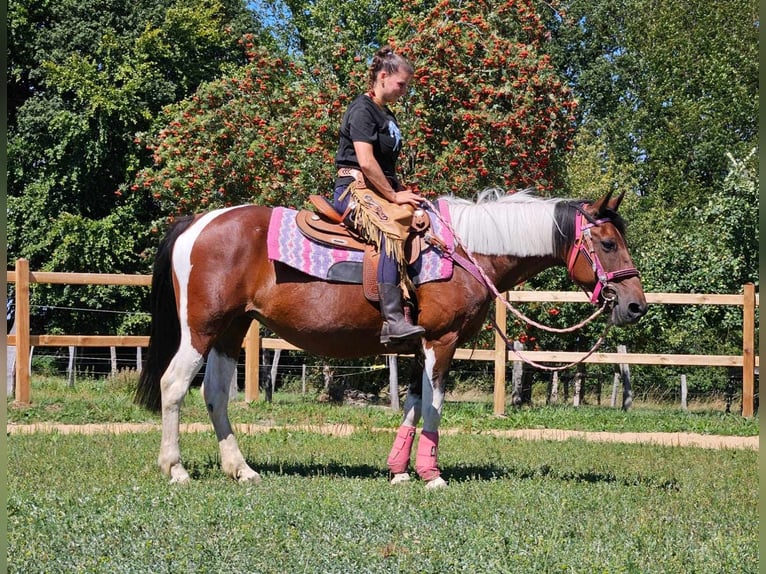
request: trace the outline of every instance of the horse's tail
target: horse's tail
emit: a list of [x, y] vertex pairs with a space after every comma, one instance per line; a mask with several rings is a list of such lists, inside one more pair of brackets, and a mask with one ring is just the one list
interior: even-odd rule
[[180, 342], [180, 324], [177, 312], [175, 293], [173, 287], [171, 254], [176, 240], [193, 223], [193, 217], [189, 216], [178, 220], [169, 230], [161, 242], [154, 263], [150, 299], [151, 320], [150, 337], [146, 360], [141, 372], [134, 399], [136, 403], [156, 412], [161, 409], [161, 395], [160, 380], [178, 349]]

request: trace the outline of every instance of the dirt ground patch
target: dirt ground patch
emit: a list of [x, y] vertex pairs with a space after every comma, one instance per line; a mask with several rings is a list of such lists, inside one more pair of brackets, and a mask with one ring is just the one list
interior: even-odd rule
[[[483, 434], [528, 440], [564, 441], [574, 439], [596, 442], [637, 443], [667, 446], [693, 447], [709, 449], [738, 449], [759, 450], [759, 436], [747, 437], [696, 434], [678, 432], [674, 433], [660, 432], [645, 433], [629, 432], [622, 433], [608, 432], [594, 432], [551, 429], [520, 429], [516, 430], [494, 430], [482, 431]], [[134, 433], [160, 431], [160, 425], [150, 423], [67, 424], [44, 423], [28, 424], [16, 424], [12, 423], [7, 425], [7, 434], [57, 433], [62, 434], [77, 434]], [[280, 430], [313, 432], [335, 436], [348, 436], [357, 430], [353, 425], [340, 424], [275, 426], [268, 424], [234, 424], [237, 434], [252, 434]], [[213, 432], [210, 423], [181, 424], [181, 433], [206, 432]], [[457, 434], [463, 431], [455, 429], [443, 429], [442, 434]], [[375, 428], [379, 432], [394, 432], [395, 429]]]

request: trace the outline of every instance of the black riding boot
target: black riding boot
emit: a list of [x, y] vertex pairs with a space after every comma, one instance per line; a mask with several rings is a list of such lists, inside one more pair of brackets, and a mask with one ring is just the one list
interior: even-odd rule
[[380, 340], [385, 344], [392, 341], [396, 342], [401, 340], [420, 337], [425, 331], [423, 327], [417, 325], [413, 325], [407, 322], [404, 317], [402, 307], [402, 293], [401, 289], [398, 285], [378, 283], [378, 288], [380, 299], [381, 312], [384, 319]]

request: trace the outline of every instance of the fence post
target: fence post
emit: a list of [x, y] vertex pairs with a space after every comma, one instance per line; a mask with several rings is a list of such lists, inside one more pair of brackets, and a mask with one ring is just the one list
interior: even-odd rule
[[[6, 397], [8, 398], [15, 395], [15, 390], [16, 386], [15, 382], [16, 378], [15, 374], [16, 352], [16, 345], [12, 346], [7, 346], [7, 364]], [[15, 318], [14, 322], [8, 334], [16, 335], [16, 329]]]
[[[494, 367], [494, 416], [501, 416], [505, 414], [506, 391], [506, 367], [507, 351], [505, 342], [500, 333], [495, 332]], [[504, 304], [504, 301], [499, 298], [495, 302], [495, 317], [496, 323], [504, 335], [506, 331], [507, 320], [507, 310]], [[502, 299], [507, 299], [507, 294], [501, 294]]]
[[[622, 406], [622, 410], [627, 411], [632, 405], [633, 396], [631, 388], [631, 376], [630, 365], [625, 363], [620, 363], [616, 369], [619, 373], [619, 378], [621, 379], [623, 391]], [[627, 354], [627, 349], [625, 345], [618, 345], [617, 348], [618, 353]], [[616, 389], [612, 391], [616, 394]]]
[[558, 371], [553, 371], [551, 378], [551, 388], [549, 396], [549, 404], [554, 405], [558, 404], [558, 393], [559, 379], [559, 375]]
[[259, 401], [259, 396], [260, 342], [259, 322], [254, 320], [251, 323], [245, 339], [245, 401], [250, 402]]
[[755, 287], [753, 283], [748, 283], [744, 285], [743, 316], [743, 343], [742, 416], [747, 417], [752, 417], [754, 413], [754, 373], [755, 369], [754, 340], [755, 296]]
[[118, 373], [116, 346], [110, 346], [110, 362], [111, 368], [110, 373], [111, 377], [115, 377]]
[[30, 284], [29, 263], [27, 259], [19, 258], [16, 262], [16, 338], [16, 403], [25, 405], [30, 403], [30, 302]]
[[76, 346], [69, 346], [69, 358], [67, 372], [68, 383], [68, 387], [74, 388], [75, 384], [76, 372]]
[[681, 389], [681, 406], [682, 410], [687, 411], [688, 407], [687, 398], [688, 394], [687, 379], [685, 374], [680, 375]]
[[612, 392], [611, 396], [610, 405], [612, 408], [616, 407], [616, 403], [618, 391], [618, 386], [620, 381], [620, 377], [619, 370], [615, 364], [613, 379]]
[[585, 368], [583, 363], [579, 363], [576, 368], [576, 372], [574, 376], [574, 381], [573, 406], [578, 408], [583, 400], [585, 383]]
[[[524, 401], [524, 365], [523, 361], [514, 358], [512, 370], [512, 397], [511, 401], [514, 406], [521, 406]], [[519, 353], [525, 350], [523, 344], [517, 340], [513, 340], [513, 349]]]
[[398, 355], [388, 355], [387, 357], [389, 368], [389, 384], [390, 408], [397, 413], [400, 409], [399, 392], [398, 367]]

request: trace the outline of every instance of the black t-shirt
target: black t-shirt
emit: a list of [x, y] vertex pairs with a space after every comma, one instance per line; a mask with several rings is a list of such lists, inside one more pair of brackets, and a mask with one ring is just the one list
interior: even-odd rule
[[374, 157], [380, 165], [383, 172], [387, 177], [396, 178], [395, 171], [397, 160], [402, 147], [402, 137], [394, 115], [387, 107], [380, 108], [367, 94], [362, 94], [353, 100], [347, 109], [342, 120], [339, 135], [339, 144], [335, 162], [336, 168], [347, 167], [360, 168], [353, 144], [355, 140], [372, 144]]

